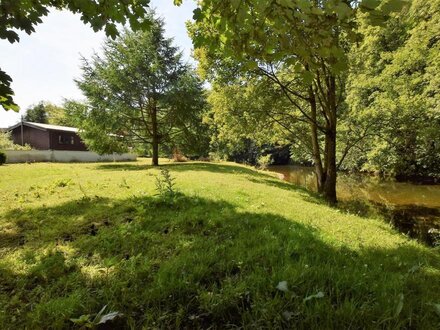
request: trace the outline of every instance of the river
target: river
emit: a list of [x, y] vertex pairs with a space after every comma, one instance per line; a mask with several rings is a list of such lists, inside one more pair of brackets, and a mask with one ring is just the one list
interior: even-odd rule
[[[430, 245], [436, 245], [440, 243], [440, 185], [428, 185], [405, 182], [398, 182], [391, 180], [386, 180], [366, 175], [341, 173], [338, 175], [337, 192], [338, 198], [343, 206], [350, 207], [352, 211], [362, 213], [367, 206], [387, 219], [401, 231]], [[316, 192], [316, 183], [313, 168], [293, 165], [282, 166], [270, 166], [268, 170], [281, 174], [284, 180]]]

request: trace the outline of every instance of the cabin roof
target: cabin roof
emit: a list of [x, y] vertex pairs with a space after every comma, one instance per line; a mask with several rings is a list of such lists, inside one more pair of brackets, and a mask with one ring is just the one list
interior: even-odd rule
[[15, 125], [12, 126], [7, 129], [9, 131], [21, 126], [22, 125], [46, 131], [48, 130], [73, 132], [77, 133], [79, 129], [72, 127], [63, 126], [55, 125], [38, 123], [30, 122], [20, 122]]

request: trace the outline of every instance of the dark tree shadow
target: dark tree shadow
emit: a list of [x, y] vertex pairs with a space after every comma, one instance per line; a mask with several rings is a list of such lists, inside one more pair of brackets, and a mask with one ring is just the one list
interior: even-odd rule
[[[3, 246], [16, 250], [18, 236], [25, 237], [21, 263], [28, 264], [27, 271], [18, 272], [7, 262], [0, 263], [0, 302], [4, 303], [5, 312], [0, 319], [7, 328], [68, 328], [74, 325], [69, 319], [97, 312], [105, 305], [124, 314], [118, 327], [199, 328], [251, 327], [300, 328], [375, 328], [396, 328], [401, 327], [436, 328], [438, 318], [431, 303], [438, 303], [440, 258], [436, 252], [401, 240], [402, 244], [379, 244], [374, 248], [354, 248], [348, 245], [330, 244], [319, 230], [275, 214], [243, 212], [230, 203], [180, 195], [173, 199], [138, 197], [125, 200], [85, 199], [52, 207], [10, 211], [6, 216], [20, 230], [17, 237], [10, 236]], [[276, 289], [277, 283], [287, 281], [288, 291]], [[403, 295], [405, 302], [397, 315], [396, 310]]]
[[140, 171], [155, 168], [161, 169], [162, 168], [167, 168], [175, 172], [196, 171], [202, 171], [214, 173], [233, 174], [242, 174], [255, 175], [259, 177], [270, 177], [269, 173], [268, 175], [264, 174], [253, 169], [238, 165], [224, 165], [216, 163], [200, 162], [189, 162], [185, 163], [179, 162], [174, 163], [170, 163], [162, 164], [156, 167], [154, 166], [142, 164], [107, 164], [99, 165], [96, 167], [98, 170], [121, 171], [127, 170], [128, 171]]
[[[378, 217], [391, 224], [399, 231], [421, 242], [430, 246], [435, 246], [438, 242], [440, 238], [438, 232], [440, 230], [439, 215], [439, 210], [431, 208], [422, 208], [415, 205], [410, 205], [390, 208], [386, 205], [366, 200], [352, 199], [354, 200], [340, 201], [334, 208], [366, 218]], [[190, 163], [173, 163], [161, 165], [160, 168], [167, 168], [174, 172], [197, 171], [203, 171], [215, 173], [230, 174], [239, 174], [248, 175], [248, 180], [254, 183], [261, 184], [278, 188], [289, 191], [294, 191], [299, 192], [301, 196], [305, 201], [319, 205], [327, 205], [326, 201], [317, 193], [309, 190], [304, 187], [283, 181], [269, 174], [262, 173], [255, 170], [237, 165], [223, 165], [214, 163], [210, 163], [188, 162]], [[152, 166], [129, 164], [107, 164], [105, 165], [99, 165], [97, 169], [114, 170], [149, 170]]]
[[[308, 200], [318, 204], [325, 204], [324, 200], [317, 194], [303, 187], [295, 185], [291, 183], [283, 181], [278, 178], [271, 172], [263, 173], [253, 169], [238, 165], [223, 165], [215, 163], [199, 162], [189, 162], [187, 163], [175, 163], [163, 164], [156, 168], [166, 168], [174, 172], [200, 171], [205, 172], [227, 174], [236, 174], [247, 175], [249, 181], [256, 183], [275, 187], [290, 191], [300, 191]], [[122, 171], [141, 171], [151, 169], [156, 167], [148, 165], [122, 164], [106, 164], [97, 166], [97, 170]]]

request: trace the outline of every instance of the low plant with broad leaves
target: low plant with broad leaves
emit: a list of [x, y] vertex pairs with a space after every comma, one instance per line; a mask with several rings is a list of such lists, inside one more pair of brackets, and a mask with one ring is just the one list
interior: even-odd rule
[[112, 322], [118, 318], [120, 318], [124, 315], [121, 313], [112, 311], [108, 313], [104, 314], [107, 308], [107, 304], [94, 316], [89, 314], [83, 315], [77, 318], [70, 319], [75, 325], [80, 327], [81, 329], [94, 328], [107, 323]]

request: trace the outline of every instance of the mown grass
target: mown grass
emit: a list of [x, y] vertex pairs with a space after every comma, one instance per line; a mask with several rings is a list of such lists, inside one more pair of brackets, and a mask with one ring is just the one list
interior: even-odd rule
[[[133, 163], [111, 164], [27, 164], [0, 166], [0, 329], [78, 328], [70, 319], [90, 314], [90, 319], [107, 304], [107, 311], [117, 311], [124, 314], [111, 323], [112, 328], [353, 328], [405, 328], [438, 329], [440, 325], [440, 256], [438, 249], [428, 248], [398, 233], [382, 221], [354, 216], [322, 205], [316, 197], [276, 178], [233, 164], [185, 163], [164, 165], [175, 178], [179, 195], [171, 200], [155, 196], [155, 178], [160, 171], [147, 165], [147, 159]], [[287, 291], [277, 289], [277, 284], [287, 281]]]

